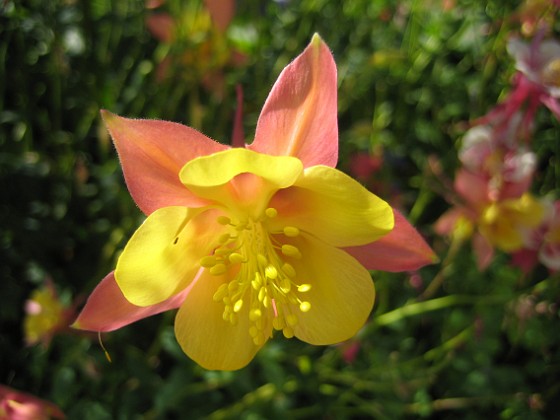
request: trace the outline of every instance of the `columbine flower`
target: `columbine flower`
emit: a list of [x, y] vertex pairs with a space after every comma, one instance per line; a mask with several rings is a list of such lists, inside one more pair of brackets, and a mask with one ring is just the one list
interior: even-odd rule
[[71, 319], [75, 316], [74, 309], [68, 307], [62, 303], [52, 283], [47, 282], [46, 285], [33, 291], [30, 297], [25, 303], [24, 334], [26, 344], [30, 345], [34, 345], [40, 342], [46, 347], [54, 335], [59, 332], [67, 328]]
[[495, 247], [507, 252], [514, 252], [523, 248], [523, 230], [535, 228], [542, 221], [543, 211], [541, 204], [531, 195], [523, 190], [524, 181], [520, 184], [511, 184], [499, 191], [495, 191], [490, 185], [492, 181], [488, 177], [468, 171], [463, 168], [458, 171], [455, 179], [454, 188], [461, 202], [442, 215], [435, 225], [436, 232], [443, 235], [450, 235], [456, 240], [461, 242], [472, 237], [473, 249], [476, 255], [479, 269], [484, 269], [491, 263]]
[[543, 40], [541, 36], [536, 36], [530, 44], [513, 37], [508, 44], [508, 51], [514, 58], [517, 71], [513, 80], [513, 89], [501, 103], [484, 116], [477, 120], [477, 124], [487, 124], [493, 126], [495, 131], [502, 137], [512, 137], [516, 140], [520, 139], [528, 141], [534, 126], [535, 115], [541, 105], [547, 106], [559, 120], [560, 118], [560, 76], [560, 43], [554, 40]]
[[525, 229], [538, 226], [542, 218], [542, 208], [539, 202], [529, 194], [525, 194], [519, 198], [503, 200], [499, 202], [493, 202], [484, 207], [480, 215], [478, 222], [478, 228], [481, 233], [490, 243], [506, 252], [510, 252], [518, 250], [523, 247], [523, 239], [522, 230]]
[[[187, 2], [178, 16], [172, 16], [167, 13], [159, 12], [148, 15], [146, 19], [147, 28], [163, 45], [162, 49], [164, 56], [158, 67], [156, 75], [160, 81], [177, 74], [188, 81], [194, 77], [194, 82], [200, 81], [211, 93], [223, 94], [224, 82], [223, 69], [228, 66], [239, 67], [246, 61], [245, 55], [234, 48], [226, 33], [234, 16], [235, 4], [234, 0], [204, 0], [203, 5], [198, 2]], [[162, 4], [156, 4], [153, 9]]]
[[276, 330], [312, 344], [331, 344], [341, 342], [353, 336], [366, 321], [374, 302], [374, 289], [368, 269], [411, 270], [435, 261], [432, 251], [404, 218], [354, 180], [334, 168], [338, 155], [336, 84], [336, 67], [327, 46], [316, 35], [305, 51], [283, 71], [268, 97], [259, 119], [254, 142], [245, 148], [232, 148], [219, 144], [190, 128], [170, 122], [126, 119], [104, 112], [104, 118], [119, 153], [127, 185], [134, 199], [148, 217], [132, 237], [119, 258], [115, 272], [108, 275], [94, 291], [74, 326], [96, 331], [110, 331], [149, 315], [179, 307], [175, 323], [176, 338], [186, 354], [205, 368], [230, 370], [244, 367]]
[[64, 419], [65, 416], [56, 405], [50, 402], [42, 400], [32, 395], [1, 385], [0, 386], [0, 419], [21, 420], [37, 420]]

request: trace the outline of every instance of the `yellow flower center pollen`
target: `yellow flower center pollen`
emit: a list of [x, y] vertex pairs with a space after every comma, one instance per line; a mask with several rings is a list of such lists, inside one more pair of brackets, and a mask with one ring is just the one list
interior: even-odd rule
[[249, 333], [255, 345], [262, 345], [267, 338], [265, 333], [271, 322], [273, 330], [282, 331], [285, 337], [290, 338], [294, 336], [294, 328], [298, 323], [298, 311], [307, 312], [311, 309], [311, 304], [300, 297], [311, 289], [311, 284], [296, 284], [296, 272], [289, 259], [302, 259], [301, 251], [294, 245], [279, 243], [276, 233], [292, 238], [299, 236], [300, 232], [296, 227], [286, 226], [279, 232], [268, 232], [265, 221], [277, 217], [277, 209], [267, 208], [261, 218], [257, 220], [234, 221], [225, 216], [218, 217], [217, 222], [231, 229], [219, 238], [219, 244], [212, 254], [201, 259], [199, 263], [213, 275], [221, 275], [231, 270], [236, 273], [233, 279], [221, 285], [214, 294], [213, 301], [224, 303], [223, 319], [233, 325], [237, 324], [242, 308], [248, 306], [247, 316], [250, 322]]

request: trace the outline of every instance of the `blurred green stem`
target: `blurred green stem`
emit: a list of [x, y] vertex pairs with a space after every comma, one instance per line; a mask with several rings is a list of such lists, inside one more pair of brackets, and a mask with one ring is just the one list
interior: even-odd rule
[[[241, 415], [246, 408], [273, 399], [282, 390], [278, 390], [275, 385], [271, 383], [268, 383], [264, 385], [247, 394], [238, 402], [230, 406], [215, 411], [207, 418], [212, 419], [224, 419], [235, 418]], [[286, 386], [293, 386], [294, 384], [287, 383]]]
[[478, 296], [456, 295], [452, 295], [426, 301], [418, 302], [409, 304], [389, 312], [376, 316], [368, 326], [367, 328], [373, 328], [388, 325], [399, 321], [405, 318], [449, 307], [461, 305], [489, 305], [507, 302], [512, 297], [508, 296]]
[[453, 237], [449, 250], [447, 254], [441, 264], [441, 267], [439, 271], [435, 276], [423, 293], [419, 296], [419, 300], [424, 300], [428, 299], [434, 295], [444, 282], [446, 275], [451, 264], [457, 253], [460, 249], [463, 242], [464, 241], [457, 238], [458, 237]]
[[412, 414], [425, 413], [428, 404], [430, 411], [438, 411], [462, 409], [475, 406], [495, 405], [498, 401], [502, 402], [510, 400], [523, 400], [528, 398], [528, 396], [520, 393], [510, 395], [493, 395], [481, 397], [466, 397], [452, 398], [438, 399], [428, 403], [423, 402], [410, 404], [407, 406], [405, 411]]
[[475, 330], [475, 325], [473, 323], [458, 334], [449, 339], [443, 343], [439, 346], [431, 349], [424, 354], [424, 359], [432, 361], [438, 359], [439, 356], [443, 354], [448, 354], [448, 352], [457, 348], [461, 346], [469, 340]]

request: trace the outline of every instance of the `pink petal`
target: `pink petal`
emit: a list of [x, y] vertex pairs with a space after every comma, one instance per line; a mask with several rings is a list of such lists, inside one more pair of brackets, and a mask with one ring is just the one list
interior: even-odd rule
[[338, 153], [337, 96], [337, 81], [336, 66], [332, 55], [327, 46], [318, 35], [314, 35], [313, 39], [305, 51], [283, 70], [268, 97], [258, 120], [254, 142], [248, 147], [254, 151], [274, 155], [288, 155], [298, 157], [306, 167], [322, 164], [333, 167], [337, 165]]
[[345, 250], [353, 256], [365, 267], [370, 270], [378, 270], [394, 272], [409, 271], [415, 270], [438, 261], [437, 257], [425, 241], [409, 222], [397, 211], [393, 209], [395, 218], [395, 227], [391, 232], [377, 241], [367, 245], [356, 247], [345, 248]]
[[149, 15], [146, 19], [146, 24], [149, 30], [155, 38], [163, 42], [168, 43], [173, 42], [175, 34], [174, 35], [176, 25], [174, 19], [169, 15], [165, 13], [160, 13]]
[[41, 399], [33, 395], [2, 385], [0, 385], [0, 418], [5, 420], [56, 419], [66, 419], [65, 414], [53, 403]]
[[145, 214], [149, 214], [161, 207], [174, 206], [200, 207], [208, 203], [190, 192], [179, 180], [179, 172], [185, 163], [197, 157], [214, 153], [228, 148], [212, 140], [195, 130], [177, 123], [155, 120], [129, 119], [121, 117], [106, 111], [102, 111], [103, 118], [116, 146], [120, 159], [128, 189], [136, 203]]
[[235, 0], [204, 0], [204, 3], [216, 27], [223, 32], [225, 32], [234, 16], [235, 10]]
[[452, 234], [455, 228], [457, 222], [460, 218], [464, 216], [464, 210], [459, 207], [453, 207], [442, 215], [434, 224], [434, 231], [438, 234], [447, 236]]
[[541, 98], [542, 103], [549, 108], [550, 111], [552, 111], [556, 118], [560, 120], [560, 104], [557, 99], [549, 95], [543, 95]]
[[486, 238], [477, 232], [472, 238], [472, 242], [473, 250], [476, 256], [477, 262], [477, 266], [480, 271], [484, 271], [490, 264], [493, 258], [494, 254], [494, 249], [490, 242]]
[[520, 198], [524, 194], [529, 191], [532, 184], [533, 178], [533, 173], [528, 174], [530, 175], [522, 179], [517, 182], [505, 182], [503, 185], [499, 195], [499, 200], [513, 199]]
[[84, 307], [72, 327], [83, 330], [106, 332], [112, 331], [144, 318], [169, 310], [178, 308], [183, 302], [189, 289], [186, 290], [156, 305], [145, 307], [139, 307], [134, 305], [127, 301], [116, 283], [113, 271], [102, 280], [89, 297]]
[[488, 181], [484, 176], [470, 172], [464, 169], [461, 169], [457, 172], [454, 184], [455, 190], [471, 205], [475, 208], [477, 208], [483, 204], [489, 202], [488, 195]]
[[165, 3], [165, 0], [146, 0], [145, 3], [145, 8], [148, 9], [155, 9], [161, 6]]

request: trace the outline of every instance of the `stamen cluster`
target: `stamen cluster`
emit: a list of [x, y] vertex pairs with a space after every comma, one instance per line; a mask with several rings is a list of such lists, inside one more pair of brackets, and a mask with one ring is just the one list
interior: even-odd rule
[[275, 208], [267, 208], [260, 219], [235, 220], [223, 215], [217, 218], [217, 223], [227, 227], [229, 231], [219, 237], [217, 246], [211, 255], [202, 258], [200, 263], [210, 274], [218, 276], [230, 273], [233, 278], [220, 286], [213, 296], [213, 300], [224, 304], [223, 319], [233, 325], [237, 325], [243, 306], [248, 305], [248, 316], [251, 324], [249, 331], [255, 345], [262, 345], [266, 340], [266, 335], [271, 323], [274, 330], [281, 331], [286, 338], [294, 337], [294, 328], [298, 323], [298, 311], [307, 312], [311, 309], [311, 304], [299, 296], [312, 288], [308, 283], [298, 284], [296, 280], [296, 271], [289, 260], [303, 258], [300, 251], [295, 245], [279, 242], [282, 237], [295, 238], [300, 235], [299, 229], [288, 225], [278, 232], [269, 232], [267, 221], [276, 217], [278, 213]]

